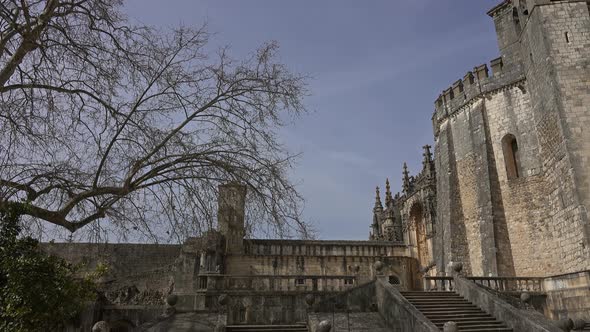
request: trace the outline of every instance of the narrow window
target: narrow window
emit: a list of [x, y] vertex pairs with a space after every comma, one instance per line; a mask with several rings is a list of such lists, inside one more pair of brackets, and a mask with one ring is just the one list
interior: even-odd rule
[[298, 285], [304, 285], [305, 283], [305, 279], [303, 278], [299, 278], [295, 279], [295, 284]]
[[527, 16], [529, 14], [528, 10], [528, 6], [527, 5], [526, 0], [521, 0], [520, 5], [521, 3], [521, 9], [523, 13], [523, 15]]
[[513, 20], [517, 36], [519, 36], [521, 32], [520, 20], [517, 8], [513, 8]]
[[569, 32], [566, 31], [565, 34], [565, 39], [567, 43], [570, 43]]
[[508, 179], [514, 179], [520, 177], [520, 172], [519, 157], [518, 144], [516, 138], [511, 134], [507, 134], [502, 140], [502, 144], [505, 164], [506, 172]]

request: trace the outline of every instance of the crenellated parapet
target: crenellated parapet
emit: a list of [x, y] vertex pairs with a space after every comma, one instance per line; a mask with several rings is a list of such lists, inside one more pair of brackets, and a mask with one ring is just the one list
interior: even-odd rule
[[490, 65], [484, 64], [474, 67], [473, 70], [466, 73], [463, 78], [456, 81], [441, 93], [434, 103], [435, 107], [435, 111], [432, 118], [434, 135], [438, 137], [440, 124], [454, 116], [467, 106], [472, 104], [479, 99], [487, 97], [505, 89], [515, 86], [522, 86], [523, 91], [525, 79], [521, 64], [515, 63], [505, 64], [503, 57], [499, 57], [491, 60]]
[[[534, 61], [536, 51], [529, 47], [530, 39], [524, 32], [528, 26], [539, 24], [530, 21], [543, 6], [557, 5], [557, 1], [545, 0], [504, 0], [486, 13], [493, 19], [495, 25], [500, 56], [492, 60], [488, 63], [477, 66], [443, 90], [435, 102], [435, 109], [432, 119], [434, 136], [438, 137], [441, 124], [450, 118], [454, 117], [464, 109], [482, 98], [489, 98], [504, 90], [519, 87], [523, 93], [526, 93], [526, 76], [525, 67], [529, 68]], [[555, 36], [560, 43], [564, 39], [565, 44], [569, 44], [571, 31], [560, 32], [560, 36]], [[562, 8], [570, 8], [580, 0], [562, 0], [558, 2]], [[539, 59], [546, 59], [545, 55]]]

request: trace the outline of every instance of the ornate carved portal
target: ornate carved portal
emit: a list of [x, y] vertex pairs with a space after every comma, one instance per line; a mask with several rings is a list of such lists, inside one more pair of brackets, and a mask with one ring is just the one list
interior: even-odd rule
[[430, 256], [427, 235], [427, 231], [424, 218], [423, 217], [423, 209], [421, 204], [417, 203], [412, 206], [409, 214], [410, 224], [414, 226], [412, 227], [415, 232], [416, 243], [417, 249], [418, 258], [421, 266], [424, 267], [430, 265]]

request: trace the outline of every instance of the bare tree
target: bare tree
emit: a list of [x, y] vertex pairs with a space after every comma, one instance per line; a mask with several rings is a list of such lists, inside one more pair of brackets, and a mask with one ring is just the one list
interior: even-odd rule
[[305, 77], [291, 73], [284, 65], [276, 62], [276, 43], [265, 44], [246, 60], [231, 59], [225, 48], [212, 53], [207, 51], [209, 35], [206, 30], [182, 27], [164, 33], [150, 27], [133, 25], [123, 16], [120, 0], [2, 0], [0, 12], [0, 208], [21, 207], [28, 218], [43, 225], [57, 225], [71, 231], [107, 228], [126, 235], [135, 230], [151, 239], [162, 240], [161, 234], [169, 234], [167, 241], [214, 228], [217, 184], [232, 180], [247, 183], [250, 219], [257, 222], [252, 227], [284, 236], [307, 232], [309, 226], [300, 220], [301, 197], [287, 177], [294, 158], [278, 140], [277, 132], [284, 122], [305, 111], [302, 99], [306, 93]]

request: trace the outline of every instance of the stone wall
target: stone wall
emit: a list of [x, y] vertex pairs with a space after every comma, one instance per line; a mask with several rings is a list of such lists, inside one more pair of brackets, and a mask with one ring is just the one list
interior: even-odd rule
[[576, 319], [583, 319], [590, 322], [590, 271], [581, 272], [556, 276], [546, 278], [543, 283], [544, 289], [547, 295], [545, 309], [545, 315], [554, 320], [567, 318]]
[[321, 313], [310, 313], [308, 323], [311, 332], [317, 332], [318, 330], [317, 326], [322, 321], [330, 321], [332, 326], [332, 331], [363, 332], [392, 332], [378, 312], [361, 312], [341, 313], [323, 312]]
[[523, 61], [527, 77], [533, 116], [540, 146], [539, 155], [546, 182], [545, 186], [551, 208], [548, 222], [553, 228], [557, 243], [553, 258], [554, 263], [559, 266], [548, 273], [560, 273], [571, 272], [588, 267], [590, 263], [589, 254], [588, 223], [586, 212], [589, 202], [587, 198], [590, 187], [587, 182], [590, 173], [587, 161], [590, 153], [587, 141], [589, 137], [586, 128], [590, 114], [589, 104], [585, 103], [590, 97], [590, 90], [587, 85], [590, 78], [588, 59], [590, 20], [586, 3], [570, 1], [561, 1], [533, 7], [521, 37]]
[[[506, 262], [513, 262], [513, 267], [507, 264], [503, 267], [504, 271], [514, 271], [515, 275], [537, 276], [555, 273], [555, 261], [549, 254], [557, 251], [554, 231], [547, 217], [550, 213], [544, 178], [541, 174], [541, 167], [539, 157], [539, 145], [530, 106], [529, 94], [525, 93], [527, 85], [519, 87], [515, 86], [506, 88], [484, 101], [489, 131], [489, 143], [494, 161], [499, 190], [495, 193], [501, 201], [494, 212], [503, 219], [495, 222], [506, 225], [507, 236], [497, 236], [503, 242], [497, 242], [498, 253], [506, 258]], [[502, 139], [508, 135], [514, 136], [518, 145], [518, 178], [508, 178], [506, 154]], [[543, 239], [543, 241], [530, 241], [533, 239]], [[511, 247], [510, 251], [502, 250]]]
[[233, 275], [277, 275], [308, 276], [354, 276], [358, 283], [361, 284], [373, 279], [375, 275], [374, 263], [380, 261], [384, 263], [384, 274], [397, 277], [404, 286], [410, 288], [419, 283], [416, 274], [418, 268], [416, 259], [408, 257], [409, 253], [406, 246], [384, 242], [370, 241], [333, 241], [263, 240], [245, 240], [246, 255], [230, 255], [226, 257], [226, 274]]
[[377, 311], [375, 281], [370, 282], [351, 289], [322, 299], [318, 298], [313, 305], [313, 311], [318, 312], [340, 312], [344, 311], [349, 312], [364, 312]]
[[376, 280], [376, 294], [377, 304], [379, 312], [389, 327], [394, 331], [435, 332], [440, 330], [428, 319], [404, 298], [395, 287], [381, 280]]
[[123, 288], [133, 285], [137, 287], [139, 291], [152, 290], [166, 293], [171, 283], [171, 272], [181, 249], [181, 245], [135, 244], [104, 244], [82, 243], [42, 243], [40, 248], [50, 254], [61, 257], [74, 264], [80, 264], [83, 272], [94, 272], [98, 264], [104, 264], [108, 272], [103, 276], [102, 281], [108, 284], [110, 289]]

